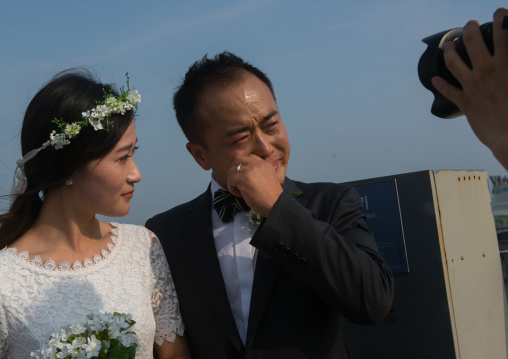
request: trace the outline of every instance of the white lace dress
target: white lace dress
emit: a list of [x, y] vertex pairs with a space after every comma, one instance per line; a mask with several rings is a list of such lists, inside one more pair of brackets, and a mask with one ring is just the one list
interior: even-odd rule
[[139, 359], [152, 358], [153, 342], [160, 344], [165, 340], [174, 341], [177, 334], [183, 335], [184, 327], [181, 319], [177, 297], [163, 250], [158, 239], [144, 227], [111, 223], [115, 227], [111, 233], [112, 245], [108, 245], [108, 250], [81, 264], [77, 262], [70, 266], [63, 263], [57, 268], [52, 260], [43, 264], [38, 256], [28, 261], [29, 256], [27, 252], [17, 253], [13, 247], [0, 250], [0, 358], [11, 359], [30, 358], [30, 352], [36, 350], [49, 339], [50, 335], [61, 327], [77, 322], [83, 321], [85, 315], [90, 313], [121, 312], [131, 314], [136, 323], [134, 327], [141, 348], [135, 357]]

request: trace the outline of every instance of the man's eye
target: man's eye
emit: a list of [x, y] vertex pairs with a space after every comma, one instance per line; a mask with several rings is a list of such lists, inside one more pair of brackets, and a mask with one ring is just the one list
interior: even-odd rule
[[236, 143], [240, 143], [247, 139], [248, 137], [248, 135], [246, 135], [240, 138], [233, 142]]
[[266, 123], [265, 130], [269, 130], [274, 128], [278, 125], [278, 121], [275, 121], [271, 122], [267, 124]]

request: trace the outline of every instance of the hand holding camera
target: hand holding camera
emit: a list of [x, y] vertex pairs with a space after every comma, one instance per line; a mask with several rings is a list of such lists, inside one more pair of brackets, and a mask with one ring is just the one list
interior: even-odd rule
[[423, 54], [419, 64], [419, 73], [422, 84], [435, 94], [435, 98], [432, 109], [432, 113], [439, 117], [452, 118], [464, 114], [476, 135], [483, 143], [491, 149], [497, 159], [508, 169], [508, 10], [501, 8], [494, 13], [494, 21], [480, 26], [477, 21], [469, 21], [463, 29], [456, 29], [434, 35], [423, 40], [429, 44], [427, 51]]

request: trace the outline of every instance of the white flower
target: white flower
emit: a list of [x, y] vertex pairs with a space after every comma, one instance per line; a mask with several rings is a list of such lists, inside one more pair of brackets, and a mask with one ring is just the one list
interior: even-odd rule
[[137, 340], [135, 335], [133, 334], [127, 334], [122, 338], [120, 339], [122, 344], [127, 347], [129, 347], [134, 344], [137, 344]]
[[86, 328], [83, 323], [77, 323], [70, 326], [69, 329], [72, 334], [81, 334], [86, 332]]
[[[131, 314], [109, 313], [88, 314], [84, 323], [75, 323], [66, 328], [61, 328], [60, 331], [53, 334], [48, 342], [39, 350], [30, 354], [32, 358], [48, 359], [73, 358], [84, 359], [93, 358], [97, 358], [102, 347], [105, 347], [106, 353], [114, 345], [121, 350], [126, 350], [134, 345], [137, 351], [139, 350], [135, 333], [128, 329], [134, 324]], [[101, 341], [97, 338], [96, 334], [106, 332], [108, 340]]]
[[83, 337], [75, 337], [71, 344], [74, 348], [75, 349], [76, 349], [86, 344], [87, 342], [87, 338]]
[[129, 103], [133, 104], [133, 105], [141, 102], [141, 96], [137, 90], [133, 89], [130, 89], [126, 98]]
[[62, 134], [57, 134], [55, 130], [54, 129], [50, 135], [51, 145], [52, 145], [56, 148], [54, 149], [59, 149], [63, 148], [63, 146], [68, 144], [71, 142], [66, 139], [66, 135], [64, 133]]
[[93, 126], [95, 131], [103, 129], [103, 126], [101, 121], [99, 120], [101, 119], [95, 119], [92, 117], [89, 118], [89, 123]]
[[55, 356], [57, 358], [65, 358], [71, 354], [74, 348], [69, 344], [64, 344], [59, 348], [60, 350], [60, 352], [56, 353]]
[[93, 317], [91, 319], [90, 317], [87, 323], [88, 329], [89, 327], [92, 332], [97, 332], [103, 330], [103, 324], [100, 319]]
[[[100, 103], [93, 109], [82, 112], [81, 115], [84, 120], [82, 122], [67, 124], [61, 119], [56, 119], [52, 122], [58, 124], [61, 133], [53, 131], [50, 136], [51, 140], [50, 143], [56, 149], [61, 149], [65, 145], [70, 143], [69, 139], [72, 139], [80, 133], [81, 127], [91, 124], [96, 131], [104, 129], [104, 120], [109, 129], [109, 117], [113, 114], [119, 114], [123, 115], [135, 106], [141, 102], [141, 96], [137, 90], [133, 89], [125, 91], [122, 86], [118, 97], [110, 93], [105, 96], [104, 101]], [[129, 84], [129, 79], [127, 75], [127, 87]]]
[[70, 124], [67, 124], [67, 125], [64, 132], [68, 137], [68, 138], [72, 138], [79, 134], [81, 127], [78, 123], [74, 123]]
[[253, 224], [257, 224], [260, 222], [261, 218], [263, 217], [252, 210], [249, 211], [245, 213], [249, 219], [249, 223]]
[[117, 98], [111, 95], [105, 99], [105, 105], [108, 107], [112, 107], [114, 108], [117, 104]]
[[84, 345], [84, 349], [85, 349], [87, 356], [87, 358], [92, 358], [98, 356], [101, 346], [101, 341], [97, 339], [95, 335], [93, 333], [92, 336], [88, 338], [88, 344]]
[[125, 329], [130, 327], [130, 325], [125, 321], [131, 319], [129, 314], [129, 317], [119, 316], [114, 316], [113, 319], [114, 323], [115, 323], [120, 327], [118, 328]]

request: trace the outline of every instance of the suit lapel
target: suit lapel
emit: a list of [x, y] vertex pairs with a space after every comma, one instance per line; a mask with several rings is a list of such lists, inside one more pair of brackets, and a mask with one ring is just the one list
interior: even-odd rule
[[[246, 344], [246, 347], [250, 347], [261, 320], [269, 299], [280, 273], [282, 268], [282, 264], [258, 251], [252, 291], [249, 315], [249, 320]], [[288, 194], [297, 192], [301, 192], [298, 186], [292, 181], [286, 177], [283, 186], [283, 191]], [[294, 199], [304, 206], [309, 202], [300, 196]]]
[[214, 240], [210, 214], [212, 201], [210, 187], [203, 195], [199, 197], [194, 207], [190, 209], [190, 213], [191, 223], [189, 228], [191, 233], [188, 237], [191, 246], [190, 250], [204, 293], [218, 320], [221, 324], [225, 333], [239, 352], [243, 352], [243, 344], [239, 335], [233, 315], [230, 306], [216, 251]]
[[251, 298], [249, 313], [249, 320], [246, 343], [246, 347], [250, 347], [253, 339], [258, 328], [273, 288], [280, 273], [282, 265], [258, 251]]

